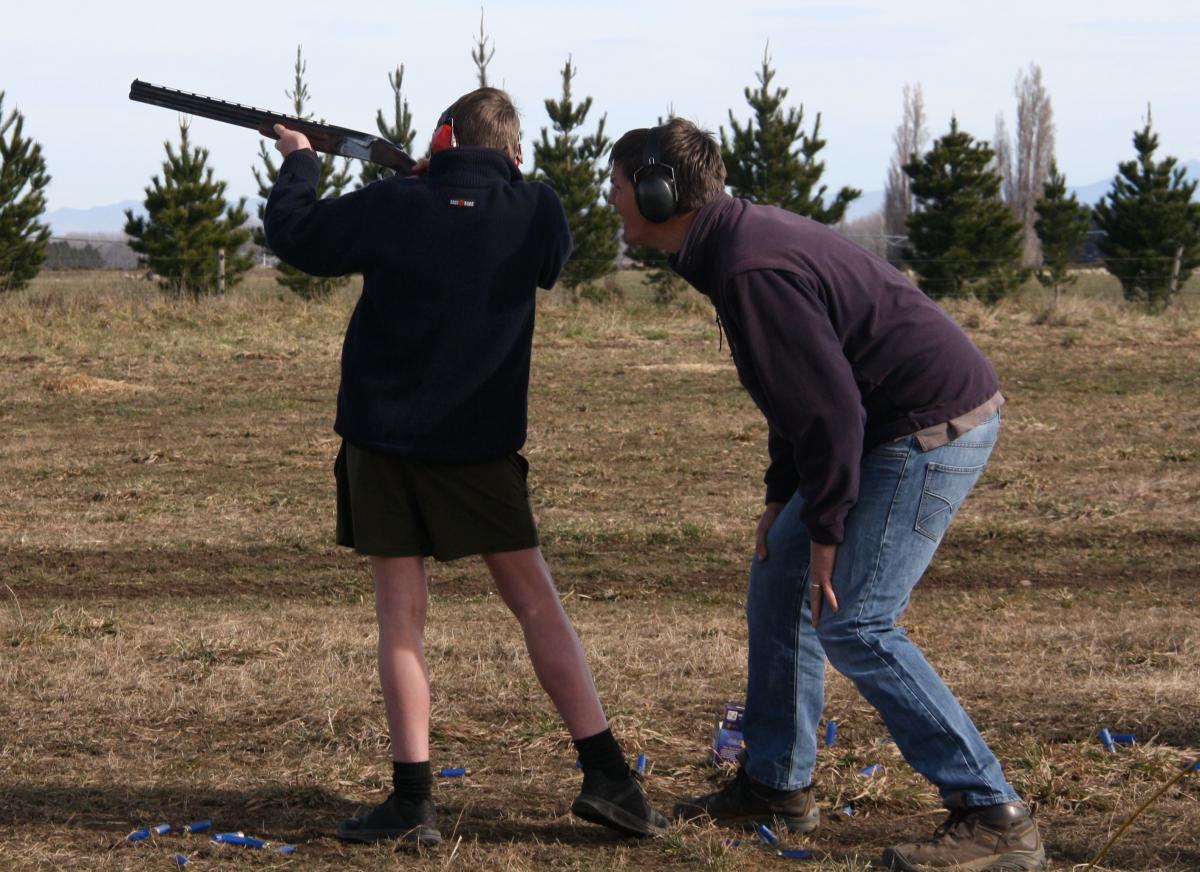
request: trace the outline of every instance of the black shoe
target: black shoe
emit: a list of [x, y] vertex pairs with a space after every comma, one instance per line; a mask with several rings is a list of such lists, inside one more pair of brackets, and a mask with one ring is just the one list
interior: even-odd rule
[[585, 772], [581, 791], [572, 804], [571, 811], [576, 816], [593, 823], [608, 827], [628, 835], [643, 837], [665, 835], [668, 825], [667, 820], [650, 806], [641, 787], [631, 774], [624, 779], [614, 780], [599, 771]]
[[394, 793], [382, 803], [362, 818], [350, 818], [339, 823], [336, 832], [337, 837], [344, 840], [369, 843], [392, 839], [423, 846], [431, 846], [439, 844], [442, 838], [436, 826], [436, 811], [431, 799], [425, 799], [415, 802], [397, 798]]
[[674, 816], [687, 820], [709, 817], [718, 825], [751, 828], [759, 824], [769, 826], [778, 821], [791, 833], [809, 833], [819, 825], [819, 811], [811, 787], [790, 791], [776, 790], [754, 781], [741, 767], [735, 777], [721, 790], [702, 796], [680, 801], [674, 806]]

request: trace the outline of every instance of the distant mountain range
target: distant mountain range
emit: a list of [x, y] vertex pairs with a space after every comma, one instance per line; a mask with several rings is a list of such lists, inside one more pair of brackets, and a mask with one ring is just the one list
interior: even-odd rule
[[[135, 215], [145, 214], [141, 201], [128, 200], [117, 203], [83, 209], [65, 208], [46, 213], [45, 219], [56, 236], [114, 233], [121, 233], [125, 223], [125, 209], [132, 209]], [[884, 194], [882, 190], [865, 192], [847, 208], [846, 221], [852, 221], [880, 210], [883, 206]], [[1072, 188], [1080, 202], [1093, 206], [1111, 187], [1112, 177], [1085, 185]], [[1200, 179], [1200, 160], [1190, 160], [1182, 164], [1186, 169], [1188, 178], [1193, 180]]]

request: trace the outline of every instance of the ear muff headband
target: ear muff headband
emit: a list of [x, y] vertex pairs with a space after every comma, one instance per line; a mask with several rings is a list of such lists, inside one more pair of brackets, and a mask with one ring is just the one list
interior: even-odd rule
[[661, 161], [661, 137], [664, 127], [660, 126], [650, 130], [643, 149], [642, 164], [634, 173], [632, 180], [634, 186], [636, 203], [642, 216], [654, 223], [664, 223], [677, 212], [678, 200], [674, 169]]
[[454, 129], [454, 124], [450, 109], [447, 109], [439, 118], [438, 124], [431, 141], [430, 151], [432, 155], [444, 149], [457, 147], [457, 141]]

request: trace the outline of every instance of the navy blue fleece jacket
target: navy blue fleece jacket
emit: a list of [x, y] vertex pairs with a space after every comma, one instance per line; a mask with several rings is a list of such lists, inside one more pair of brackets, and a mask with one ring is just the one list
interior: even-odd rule
[[498, 458], [519, 449], [526, 439], [527, 405], [536, 287], [552, 288], [572, 249], [562, 202], [547, 185], [524, 181], [518, 168], [500, 150], [459, 148], [436, 153], [425, 176], [413, 178], [390, 177], [336, 199], [316, 199], [319, 160], [312, 150], [298, 150], [285, 159], [267, 203], [264, 221], [268, 245], [282, 260], [313, 275], [363, 274], [363, 291], [352, 313], [343, 344], [335, 430], [348, 441], [363, 448], [429, 461], [474, 462]]
[[877, 445], [951, 420], [984, 404], [998, 392], [998, 379], [991, 364], [953, 320], [894, 267], [822, 224], [780, 209], [723, 196], [698, 211], [682, 249], [670, 260], [678, 273], [713, 302], [730, 343], [740, 379], [768, 420], [770, 463], [765, 476], [767, 502], [786, 501], [798, 490], [805, 500], [802, 517], [813, 541], [824, 544], [842, 542], [845, 518], [858, 498], [860, 464], [864, 453]]

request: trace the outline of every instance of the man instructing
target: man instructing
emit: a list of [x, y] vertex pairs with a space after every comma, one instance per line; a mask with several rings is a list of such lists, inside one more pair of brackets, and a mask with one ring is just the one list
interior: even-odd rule
[[728, 341], [740, 380], [770, 424], [765, 508], [758, 524], [747, 599], [749, 646], [745, 723], [746, 759], [733, 780], [718, 792], [678, 803], [675, 814], [736, 826], [781, 819], [790, 831], [811, 832], [819, 821], [812, 785], [826, 656], [879, 712], [908, 763], [937, 786], [950, 815], [930, 839], [886, 848], [884, 864], [897, 871], [955, 867], [977, 870], [1044, 869], [1045, 857], [1037, 827], [967, 714], [897, 621], [956, 512], [984, 469], [999, 432], [1002, 401], [994, 368], [953, 320], [892, 266], [810, 218], [724, 194], [725, 169], [712, 136], [680, 118], [661, 127], [628, 131], [613, 147], [611, 203], [622, 216], [624, 241], [669, 251], [673, 269], [711, 300]]

